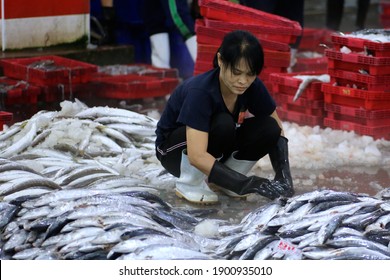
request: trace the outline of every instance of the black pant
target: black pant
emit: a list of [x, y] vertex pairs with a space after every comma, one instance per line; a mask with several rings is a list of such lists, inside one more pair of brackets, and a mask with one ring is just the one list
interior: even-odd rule
[[184, 40], [188, 39], [195, 34], [194, 25], [195, 25], [195, 21], [191, 14], [191, 10], [187, 0], [142, 0], [142, 10], [145, 26], [147, 31], [150, 35], [174, 31], [179, 31]]
[[[275, 146], [281, 133], [281, 129], [275, 119], [271, 117], [257, 118], [255, 117], [246, 119], [240, 127], [236, 128], [236, 125], [231, 115], [226, 113], [222, 113], [215, 116], [212, 121], [209, 134], [208, 147], [207, 151], [216, 158], [223, 158], [219, 161], [224, 162], [233, 152], [237, 150], [236, 158], [242, 160], [256, 161], [268, 154], [271, 148]], [[169, 134], [165, 142], [156, 148], [156, 155], [165, 169], [174, 176], [180, 177], [180, 165], [182, 152], [186, 147], [186, 127], [182, 126]]]
[[[344, 0], [328, 0], [327, 2], [326, 25], [326, 27], [332, 30], [339, 30], [341, 23], [343, 15], [344, 7]], [[357, 0], [357, 12], [355, 25], [357, 30], [364, 29], [366, 19], [370, 3], [370, 0]]]

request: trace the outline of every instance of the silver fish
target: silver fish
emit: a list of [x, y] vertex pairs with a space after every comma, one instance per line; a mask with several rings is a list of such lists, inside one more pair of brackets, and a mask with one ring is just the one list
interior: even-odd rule
[[36, 123], [32, 122], [31, 126], [24, 136], [18, 140], [14, 142], [11, 146], [8, 147], [4, 150], [0, 152], [0, 156], [5, 158], [16, 154], [22, 151], [28, 147], [29, 146], [30, 146], [37, 132], [37, 127]]
[[11, 127], [5, 130], [1, 131], [0, 132], [0, 141], [8, 141], [8, 139], [21, 131], [24, 124], [22, 124], [18, 123], [20, 124], [15, 124]]
[[152, 245], [160, 244], [167, 245], [180, 245], [181, 248], [191, 249], [190, 245], [185, 243], [180, 242], [173, 238], [168, 236], [158, 235], [150, 235], [144, 236], [136, 237], [120, 242], [113, 246], [107, 255], [108, 258], [111, 258], [115, 254], [127, 254], [132, 253], [138, 249]]
[[213, 259], [209, 255], [190, 249], [180, 247], [175, 245], [157, 244], [140, 248], [133, 253], [122, 255], [123, 256], [117, 259], [122, 260], [148, 260], [146, 259], [155, 260], [208, 260]]
[[93, 227], [87, 227], [85, 228], [77, 229], [71, 232], [63, 234], [53, 236], [45, 240], [42, 244], [42, 246], [46, 247], [47, 246], [53, 245], [59, 248], [66, 245], [73, 241], [81, 239], [86, 237], [93, 236], [93, 237], [100, 233], [104, 232], [105, 231], [101, 228]]
[[332, 236], [332, 235], [342, 222], [348, 215], [347, 215], [339, 214], [341, 215], [336, 215], [330, 219], [327, 223], [322, 226], [318, 232], [318, 240], [320, 244], [324, 244], [328, 239], [328, 238]]
[[24, 178], [16, 179], [5, 184], [3, 184], [0, 188], [0, 194], [4, 196], [8, 195], [15, 192], [32, 187], [47, 187], [54, 190], [56, 189], [60, 189], [60, 186], [59, 186], [51, 180], [46, 178], [40, 177], [42, 178], [36, 178], [26, 177], [28, 178]]
[[330, 81], [330, 76], [327, 74], [323, 74], [321, 75], [307, 75], [309, 76], [303, 75], [299, 75], [295, 76], [296, 78], [304, 80], [300, 83], [300, 84], [294, 96], [293, 101], [295, 102], [304, 92], [307, 87], [313, 82], [318, 82], [329, 83]]
[[390, 251], [388, 247], [369, 240], [361, 236], [341, 236], [341, 237], [330, 239], [327, 241], [327, 245], [338, 248], [343, 247], [364, 247], [371, 250], [376, 251], [389, 257], [390, 257]]

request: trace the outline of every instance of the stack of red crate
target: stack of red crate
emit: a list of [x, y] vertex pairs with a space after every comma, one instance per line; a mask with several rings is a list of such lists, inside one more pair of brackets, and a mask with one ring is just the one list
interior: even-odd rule
[[334, 49], [330, 50], [326, 50], [325, 54], [328, 58], [328, 72], [331, 78], [331, 83], [322, 85], [322, 91], [324, 92], [326, 116], [324, 120], [324, 125], [332, 128], [353, 131], [361, 135], [367, 135], [377, 138], [383, 138], [390, 139], [390, 42], [384, 42], [382, 43], [368, 39], [363, 36], [355, 36], [332, 34], [332, 40], [334, 43]]
[[200, 12], [204, 19], [196, 21], [196, 28], [198, 48], [198, 52], [194, 70], [195, 75], [212, 69], [213, 59], [225, 35], [229, 32], [235, 30], [246, 30], [251, 32], [261, 41], [264, 51], [264, 68], [260, 76], [264, 83], [269, 86], [268, 78], [271, 73], [285, 73], [290, 64], [290, 48], [289, 44], [295, 42], [296, 38], [301, 34], [302, 29], [298, 22], [292, 21], [285, 18], [271, 14], [228, 1], [220, 0], [199, 0]]
[[25, 58], [2, 59], [1, 63], [3, 68], [4, 75], [9, 78], [25, 81], [28, 85], [32, 86], [39, 87], [40, 93], [37, 100], [44, 103], [46, 110], [49, 104], [53, 103], [57, 103], [63, 100], [69, 99], [73, 99], [75, 93], [84, 90], [91, 78], [93, 74], [97, 72], [97, 66], [79, 61], [58, 56], [53, 55], [49, 56], [41, 56]]
[[150, 97], [156, 97], [168, 95], [178, 84], [178, 79], [170, 78], [163, 78], [165, 79], [149, 76], [142, 76], [131, 74], [126, 75], [104, 76], [95, 79], [93, 80], [101, 85], [101, 90], [97, 91], [96, 93], [98, 97], [113, 99], [138, 99]]
[[324, 109], [324, 101], [323, 94], [321, 90], [321, 86], [324, 82], [318, 81], [311, 82], [305, 89], [297, 100], [293, 101], [295, 95], [299, 87], [303, 81], [303, 78], [307, 76], [317, 76], [322, 75], [325, 73], [309, 72], [301, 72], [299, 73], [274, 73], [270, 75], [270, 81], [272, 85], [272, 91], [274, 94], [274, 98], [277, 104], [278, 115], [280, 116], [283, 121], [288, 121], [296, 123], [300, 125], [317, 126], [323, 127], [323, 120], [325, 112]]
[[[160, 97], [170, 94], [180, 81], [177, 69], [165, 68], [159, 68], [146, 64], [132, 64], [130, 65], [113, 65], [100, 67], [98, 73], [93, 76], [91, 80], [91, 86], [94, 90], [94, 96], [106, 99], [119, 100], [138, 99]], [[85, 94], [82, 99], [86, 98]]]
[[113, 65], [99, 66], [98, 71], [99, 76], [104, 75], [111, 76], [132, 74], [140, 76], [148, 76], [160, 78], [162, 79], [167, 78], [172, 78], [179, 79], [179, 73], [178, 69], [174, 68], [162, 68], [156, 67], [152, 65], [143, 63], [135, 63], [131, 64], [119, 64]]
[[37, 112], [38, 97], [41, 91], [39, 87], [31, 85], [22, 80], [18, 80], [10, 78], [4, 76], [0, 78], [0, 82], [1, 102], [0, 106], [1, 110], [6, 110], [12, 112], [13, 116], [12, 120], [19, 121], [30, 117]]
[[298, 50], [303, 52], [307, 51], [316, 52], [322, 54], [323, 54], [325, 48], [327, 47], [331, 47], [332, 44], [331, 39], [331, 35], [332, 31], [322, 28], [315, 28], [305, 27], [304, 29], [303, 27], [302, 37], [299, 46]]
[[303, 30], [302, 37], [298, 48], [298, 52], [296, 56], [297, 60], [295, 64], [292, 68], [292, 72], [301, 72], [316, 71], [320, 72], [323, 71], [327, 71], [328, 64], [327, 59], [324, 55], [325, 48], [331, 46], [330, 35], [330, 31], [326, 29], [310, 28], [305, 27]]

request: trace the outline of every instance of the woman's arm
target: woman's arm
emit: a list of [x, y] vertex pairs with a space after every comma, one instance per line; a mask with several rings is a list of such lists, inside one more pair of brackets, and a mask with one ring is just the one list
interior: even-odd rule
[[201, 171], [208, 176], [209, 176], [211, 170], [213, 166], [216, 159], [212, 155], [207, 152], [208, 142], [208, 138], [209, 136], [207, 132], [205, 132], [191, 128], [187, 126], [186, 130], [187, 144], [187, 153], [190, 163]]

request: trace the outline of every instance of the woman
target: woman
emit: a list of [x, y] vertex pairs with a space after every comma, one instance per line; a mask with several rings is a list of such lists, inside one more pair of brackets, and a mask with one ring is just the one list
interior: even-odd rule
[[[258, 193], [271, 199], [281, 196], [293, 196], [293, 188], [288, 159], [287, 139], [283, 135], [282, 124], [277, 115], [275, 103], [265, 87], [258, 77], [263, 67], [264, 61], [263, 49], [258, 40], [249, 32], [237, 30], [226, 35], [214, 58], [214, 69], [200, 75], [188, 79], [178, 86], [169, 99], [156, 129], [156, 154], [165, 169], [178, 178], [176, 185], [176, 195], [194, 203], [216, 203], [219, 197], [210, 189], [205, 180], [208, 176], [208, 181], [230, 196], [241, 197], [251, 193]], [[275, 181], [255, 176], [245, 176], [259, 159], [269, 154], [275, 173]], [[247, 119], [248, 112], [253, 116]]]

